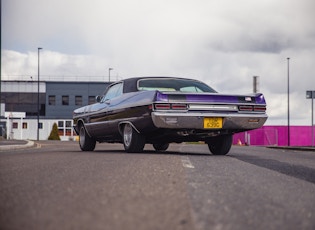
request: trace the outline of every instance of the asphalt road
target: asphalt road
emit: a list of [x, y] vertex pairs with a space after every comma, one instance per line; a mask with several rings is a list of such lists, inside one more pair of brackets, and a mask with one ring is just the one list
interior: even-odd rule
[[144, 153], [132, 154], [125, 153], [121, 144], [98, 144], [95, 152], [80, 152], [77, 142], [60, 142], [48, 141], [40, 143], [42, 147], [0, 152], [0, 229], [33, 229], [126, 229], [130, 230], [153, 229], [184, 229], [195, 230], [212, 229], [216, 230], [235, 229], [315, 229], [315, 152], [282, 150], [259, 147], [244, 147], [234, 146], [228, 156], [212, 156], [205, 145], [172, 145], [167, 153], [157, 153], [147, 146]]

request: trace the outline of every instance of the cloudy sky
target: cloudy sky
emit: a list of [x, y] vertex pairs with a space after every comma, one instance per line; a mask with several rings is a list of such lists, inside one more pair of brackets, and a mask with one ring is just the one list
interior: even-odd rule
[[287, 125], [287, 58], [290, 57], [290, 112], [292, 125], [311, 125], [311, 100], [306, 99], [306, 90], [315, 90], [315, 0], [309, 0], [140, 0], [2, 0], [2, 67], [1, 74], [3, 80], [28, 79], [32, 76], [37, 76], [37, 48], [41, 46], [41, 76], [51, 79], [73, 79], [73, 77], [95, 78], [108, 80], [108, 68], [114, 68], [111, 72], [112, 80], [138, 76], [174, 76], [192, 78], [202, 80], [220, 92], [227, 93], [252, 93], [252, 76], [259, 76], [259, 91], [264, 93], [268, 102], [269, 125]]

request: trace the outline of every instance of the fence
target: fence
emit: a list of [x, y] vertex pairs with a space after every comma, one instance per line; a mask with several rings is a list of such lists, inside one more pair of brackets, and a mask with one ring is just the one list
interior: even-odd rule
[[[263, 126], [262, 128], [245, 132], [235, 134], [233, 140], [233, 144], [237, 144], [240, 142], [243, 144], [253, 145], [272, 146], [288, 146], [288, 126]], [[290, 126], [290, 146], [311, 146], [313, 142], [312, 141], [312, 126]]]

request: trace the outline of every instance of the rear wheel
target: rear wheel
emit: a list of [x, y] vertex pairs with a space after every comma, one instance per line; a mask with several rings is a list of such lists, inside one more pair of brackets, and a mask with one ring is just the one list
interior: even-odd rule
[[88, 134], [85, 129], [84, 125], [82, 125], [80, 126], [79, 135], [79, 144], [82, 151], [93, 151], [95, 149], [96, 141], [88, 135]]
[[157, 144], [153, 144], [154, 149], [157, 151], [166, 151], [168, 149], [169, 145], [168, 143], [164, 143], [160, 144], [161, 143]]
[[211, 151], [212, 154], [217, 155], [227, 155], [230, 150], [232, 145], [233, 135], [223, 135], [225, 136], [220, 136], [211, 138], [207, 143], [210, 151]]
[[124, 147], [126, 152], [142, 152], [145, 144], [145, 140], [144, 136], [140, 134], [133, 128], [131, 124], [128, 123], [124, 125], [123, 132], [123, 141]]

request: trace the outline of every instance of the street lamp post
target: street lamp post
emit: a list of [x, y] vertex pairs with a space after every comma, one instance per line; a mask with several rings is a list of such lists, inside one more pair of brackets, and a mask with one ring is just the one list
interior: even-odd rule
[[253, 93], [257, 93], [258, 91], [258, 78], [260, 77], [256, 76], [253, 76]]
[[113, 71], [113, 68], [109, 68], [109, 83], [110, 81], [110, 73], [112, 69]]
[[312, 116], [311, 120], [312, 124], [312, 145], [314, 148], [314, 128], [313, 113], [313, 101], [315, 97], [315, 91], [313, 91], [312, 94], [312, 102], [311, 100], [312, 106], [311, 105], [312, 109]]
[[289, 77], [289, 63], [290, 59], [288, 56], [287, 61], [287, 99], [288, 103], [287, 108], [287, 114], [288, 126], [287, 124], [288, 132], [288, 146], [290, 146], [290, 98], [289, 94], [290, 96]]
[[43, 49], [39, 47], [38, 50], [38, 79], [37, 83], [38, 87], [37, 98], [37, 142], [39, 139], [39, 123], [40, 107], [40, 89], [39, 85], [40, 79], [40, 50]]
[[313, 101], [315, 97], [315, 91], [306, 91], [306, 97], [307, 99], [311, 99], [311, 121], [312, 137], [312, 145], [314, 148], [314, 123], [313, 119], [314, 115], [313, 114]]

